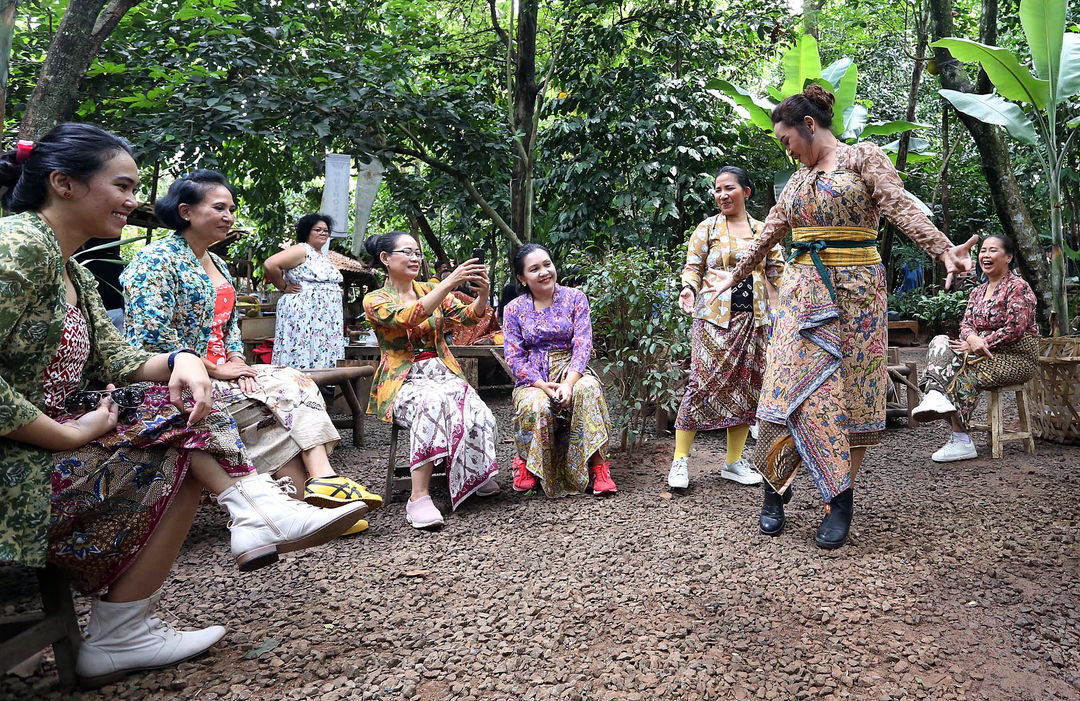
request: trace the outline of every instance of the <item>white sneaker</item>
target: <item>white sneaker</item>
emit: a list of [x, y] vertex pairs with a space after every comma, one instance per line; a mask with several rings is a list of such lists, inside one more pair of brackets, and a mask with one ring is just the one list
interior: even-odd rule
[[749, 432], [754, 441], [758, 441], [758, 424], [759, 423], [755, 422], [749, 425]]
[[932, 455], [932, 460], [936, 462], [947, 462], [958, 461], [976, 458], [978, 455], [973, 442], [964, 442], [956, 438], [955, 435], [950, 435], [949, 439], [946, 444]]
[[763, 480], [762, 476], [755, 470], [745, 458], [740, 458], [735, 462], [724, 467], [721, 472], [721, 477], [745, 485], [755, 485], [760, 484]]
[[218, 502], [228, 510], [232, 553], [241, 571], [249, 571], [277, 562], [278, 554], [322, 545], [338, 537], [358, 522], [369, 511], [364, 501], [356, 501], [331, 509], [318, 508], [288, 495], [297, 491], [288, 476], [276, 481], [267, 474], [242, 477], [217, 497]]
[[115, 681], [132, 672], [171, 666], [203, 653], [225, 635], [225, 629], [218, 625], [195, 631], [177, 631], [153, 614], [160, 597], [160, 590], [147, 599], [117, 603], [97, 599], [93, 601], [85, 638], [78, 651], [76, 671], [82, 687], [95, 688]]
[[912, 410], [912, 417], [920, 422], [928, 422], [946, 418], [956, 412], [956, 408], [946, 396], [937, 390], [931, 390], [924, 395], [919, 405]]
[[686, 489], [689, 484], [689, 461], [688, 457], [683, 457], [672, 460], [668, 478], [668, 483], [669, 487], [679, 489]]

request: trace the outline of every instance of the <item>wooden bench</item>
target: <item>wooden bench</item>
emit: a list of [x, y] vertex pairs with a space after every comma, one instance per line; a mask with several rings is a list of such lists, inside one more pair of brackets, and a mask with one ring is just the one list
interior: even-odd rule
[[916, 345], [919, 331], [919, 326], [917, 321], [900, 320], [902, 321], [888, 321], [888, 346], [900, 346], [899, 339], [903, 337], [904, 341], [902, 345], [909, 346]]
[[335, 428], [351, 428], [353, 432], [353, 445], [359, 447], [364, 445], [364, 422], [375, 368], [369, 365], [319, 369], [306, 369], [300, 371], [311, 378], [319, 387], [340, 386], [353, 418], [334, 419]]
[[42, 603], [42, 611], [0, 618], [0, 673], [9, 673], [13, 668], [50, 645], [53, 647], [60, 683], [63, 688], [72, 688], [76, 683], [76, 661], [81, 638], [68, 579], [60, 569], [50, 565], [36, 571]]

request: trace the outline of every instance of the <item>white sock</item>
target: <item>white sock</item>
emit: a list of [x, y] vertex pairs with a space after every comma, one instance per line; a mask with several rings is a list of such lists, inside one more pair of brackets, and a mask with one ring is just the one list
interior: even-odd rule
[[957, 432], [953, 431], [953, 437], [958, 441], [966, 444], [970, 444], [971, 440], [969, 434], [965, 432]]

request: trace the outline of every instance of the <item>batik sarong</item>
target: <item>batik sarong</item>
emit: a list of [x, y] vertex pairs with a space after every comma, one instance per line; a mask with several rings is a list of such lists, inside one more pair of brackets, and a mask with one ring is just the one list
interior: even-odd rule
[[77, 590], [88, 594], [107, 588], [134, 562], [170, 505], [189, 467], [191, 451], [200, 450], [212, 455], [229, 475], [239, 477], [254, 471], [239, 438], [234, 420], [218, 406], [207, 417], [189, 428], [185, 418], [169, 401], [169, 387], [145, 383], [145, 399], [138, 409], [122, 411], [117, 429], [77, 449], [54, 453], [48, 561], [65, 568]]
[[826, 503], [850, 485], [850, 447], [877, 445], [885, 424], [885, 396], [888, 385], [886, 356], [887, 335], [884, 269], [882, 265], [827, 266], [836, 295], [835, 301], [815, 266], [790, 262], [782, 278], [776, 328], [768, 350], [767, 366], [756, 417], [774, 426], [759, 425], [759, 449], [755, 451], [755, 466], [777, 492], [785, 492], [801, 463], [806, 465]]
[[939, 335], [932, 339], [928, 348], [927, 365], [922, 384], [923, 391], [936, 390], [945, 394], [957, 409], [956, 418], [966, 432], [982, 391], [999, 387], [1024, 384], [1033, 377], [1038, 369], [1038, 342], [1034, 336], [1026, 336], [1013, 344], [992, 349], [992, 358], [970, 354], [956, 354], [949, 345], [949, 336]]
[[396, 397], [393, 410], [394, 421], [410, 430], [410, 467], [413, 471], [428, 462], [448, 463], [451, 508], [455, 509], [489, 478], [497, 473], [497, 426], [493, 415], [472, 387], [453, 372], [437, 357], [414, 363]]
[[714, 430], [754, 423], [765, 368], [768, 326], [755, 326], [754, 314], [750, 312], [731, 313], [729, 325], [726, 329], [704, 319], [695, 319], [692, 326], [691, 343], [691, 367], [688, 385], [674, 423], [677, 430], [694, 431]]
[[266, 365], [255, 365], [259, 390], [248, 395], [242, 392], [238, 381], [213, 380], [214, 399], [225, 407], [235, 420], [249, 457], [260, 474], [272, 474], [302, 452], [323, 445], [329, 455], [340, 442], [340, 436], [327, 413], [325, 402], [316, 383], [306, 375], [293, 369]]
[[[554, 407], [550, 398], [543, 390], [528, 385], [516, 387], [513, 392], [516, 449], [518, 457], [526, 461], [527, 470], [539, 478], [545, 496], [554, 497], [583, 493], [589, 484], [589, 461], [591, 456], [605, 449], [609, 442], [610, 420], [600, 381], [594, 375], [586, 373], [574, 384], [571, 407], [564, 409]], [[570, 351], [555, 351], [549, 353], [549, 382], [561, 382], [569, 371], [572, 355]]]

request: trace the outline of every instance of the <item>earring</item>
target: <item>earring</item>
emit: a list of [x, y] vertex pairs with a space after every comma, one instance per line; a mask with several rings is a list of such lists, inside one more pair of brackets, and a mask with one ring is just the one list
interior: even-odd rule
[[72, 193], [69, 191], [67, 191], [63, 193], [63, 197], [66, 199], [70, 199], [72, 197]]

